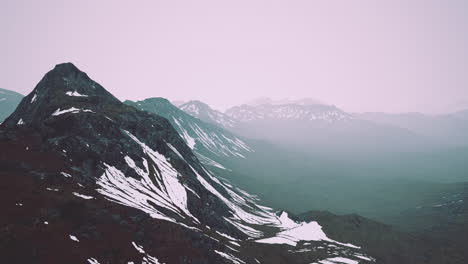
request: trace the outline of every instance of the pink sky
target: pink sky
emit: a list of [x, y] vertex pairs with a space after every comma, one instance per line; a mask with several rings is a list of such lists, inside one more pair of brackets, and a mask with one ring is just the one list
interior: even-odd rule
[[41, 77], [57, 63], [71, 61], [119, 98], [133, 100], [159, 96], [175, 100], [200, 99], [221, 110], [263, 95], [278, 99], [288, 97], [312, 97], [350, 111], [375, 111], [398, 112], [417, 111], [431, 113], [454, 111], [468, 107], [468, 1], [436, 0], [302, 1], [229, 1], [225, 0], [207, 1], [66, 1], [62, 0], [30, 1], [15, 0], [0, 2], [0, 73], [0, 87], [28, 94]]

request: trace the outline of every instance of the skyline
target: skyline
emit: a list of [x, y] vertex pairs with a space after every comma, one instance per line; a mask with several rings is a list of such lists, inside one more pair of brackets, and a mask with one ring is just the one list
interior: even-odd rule
[[264, 96], [276, 99], [310, 97], [338, 107], [349, 112], [387, 112], [392, 113], [419, 112], [431, 114], [453, 112], [468, 108], [468, 76], [464, 73], [468, 66], [468, 24], [463, 12], [468, 6], [464, 1], [397, 1], [387, 2], [361, 1], [357, 3], [314, 1], [299, 1], [292, 3], [281, 1], [265, 1], [226, 3], [215, 1], [203, 1], [196, 4], [179, 1], [163, 2], [143, 1], [137, 6], [121, 1], [82, 2], [65, 4], [61, 1], [16, 1], [0, 4], [0, 31], [6, 40], [0, 43], [0, 53], [7, 63], [0, 64], [0, 87], [26, 94], [31, 91], [43, 75], [56, 64], [71, 61], [120, 99], [140, 100], [150, 97], [165, 97], [172, 101], [200, 100], [219, 110]]

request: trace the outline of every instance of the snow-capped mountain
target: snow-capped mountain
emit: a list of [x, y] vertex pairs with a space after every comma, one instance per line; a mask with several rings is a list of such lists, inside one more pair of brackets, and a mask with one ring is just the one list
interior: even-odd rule
[[0, 237], [3, 259], [9, 262], [62, 263], [306, 263], [366, 263], [376, 261], [357, 245], [335, 241], [324, 233], [319, 223], [312, 221], [297, 221], [286, 212], [276, 213], [270, 208], [259, 205], [257, 198], [219, 179], [204, 167], [167, 119], [124, 104], [70, 63], [58, 65], [45, 76], [30, 94], [23, 99], [16, 110], [0, 127], [0, 149], [8, 148], [8, 153], [2, 152], [0, 157], [2, 184], [8, 185], [1, 194], [2, 209], [9, 217], [0, 221], [5, 226]]
[[193, 116], [203, 121], [228, 129], [233, 127], [237, 125], [237, 120], [233, 119], [219, 111], [213, 109], [205, 103], [196, 100], [192, 100], [183, 104], [179, 106], [180, 109]]
[[6, 118], [14, 111], [18, 104], [24, 96], [18, 93], [4, 89], [0, 89], [0, 124]]
[[242, 105], [233, 107], [227, 110], [225, 114], [238, 122], [242, 122], [243, 123], [267, 120], [298, 120], [306, 122], [311, 121], [339, 122], [352, 120], [353, 116], [333, 106], [323, 105], [312, 105], [291, 103], [293, 104], [265, 104], [253, 106], [251, 105]]
[[253, 106], [266, 105], [264, 104], [271, 105], [283, 105], [288, 104], [307, 105], [325, 105], [321, 101], [311, 98], [292, 99], [286, 98], [287, 99], [274, 100], [268, 97], [260, 97], [255, 99], [254, 99], [245, 103], [247, 105]]
[[125, 103], [147, 112], [157, 114], [166, 118], [172, 125], [204, 165], [214, 166], [222, 169], [226, 169], [223, 165], [226, 159], [241, 158], [245, 158], [246, 154], [255, 151], [244, 140], [228, 131], [214, 125], [205, 122], [186, 113], [170, 103], [167, 99], [161, 98], [151, 98], [137, 102], [127, 101]]

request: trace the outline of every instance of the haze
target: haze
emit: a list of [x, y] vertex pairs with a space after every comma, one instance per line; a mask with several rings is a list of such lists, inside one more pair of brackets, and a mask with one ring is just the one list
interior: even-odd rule
[[353, 112], [373, 111], [396, 112], [416, 111], [430, 113], [448, 112], [468, 108], [468, 29], [466, 12], [468, 7], [467, 1], [406, 1], [146, 1], [72, 1], [1, 1], [0, 6], [0, 57], [0, 87], [28, 94], [43, 75], [57, 63], [71, 61], [121, 99], [137, 100], [149, 97], [160, 96], [175, 100], [200, 99], [220, 110], [262, 96], [267, 96], [277, 99], [311, 97]]

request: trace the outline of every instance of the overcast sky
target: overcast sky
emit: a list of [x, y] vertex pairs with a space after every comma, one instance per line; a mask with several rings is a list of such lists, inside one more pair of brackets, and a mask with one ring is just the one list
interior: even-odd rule
[[0, 5], [0, 87], [28, 94], [41, 77], [58, 63], [71, 61], [120, 99], [140, 99], [159, 96], [175, 100], [200, 99], [220, 110], [261, 96], [268, 96], [275, 99], [311, 97], [353, 112], [372, 111], [398, 112], [417, 111], [429, 113], [439, 113], [468, 108], [468, 1], [444, 0], [332, 1], [215, 0], [211, 1], [123, 1], [1, 0]]

